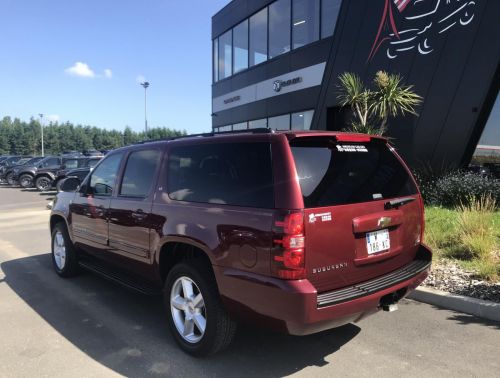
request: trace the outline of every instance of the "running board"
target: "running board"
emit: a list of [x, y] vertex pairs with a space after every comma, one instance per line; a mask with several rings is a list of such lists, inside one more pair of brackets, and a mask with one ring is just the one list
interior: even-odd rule
[[146, 285], [137, 281], [130, 277], [126, 275], [106, 267], [100, 264], [92, 262], [86, 260], [84, 261], [79, 261], [78, 263], [80, 267], [90, 272], [95, 273], [108, 280], [116, 283], [130, 290], [143, 294], [150, 296], [155, 296], [161, 294], [161, 290], [157, 289], [152, 286]]

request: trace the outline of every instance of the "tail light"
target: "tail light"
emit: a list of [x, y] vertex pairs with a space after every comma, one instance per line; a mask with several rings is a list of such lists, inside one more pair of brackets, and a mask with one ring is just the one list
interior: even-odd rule
[[304, 222], [304, 217], [303, 212], [291, 212], [279, 217], [275, 221], [275, 230], [273, 239], [273, 243], [271, 267], [272, 273], [279, 278], [289, 280], [296, 280], [306, 278], [305, 263], [305, 245]]

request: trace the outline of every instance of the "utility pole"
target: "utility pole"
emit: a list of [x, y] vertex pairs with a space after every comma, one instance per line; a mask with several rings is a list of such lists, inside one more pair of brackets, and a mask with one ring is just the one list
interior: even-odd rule
[[41, 133], [41, 152], [43, 158], [44, 156], [44, 133], [43, 122], [43, 118], [44, 114], [40, 113], [39, 114], [40, 119]]
[[145, 122], [145, 130], [146, 138], [148, 138], [148, 133], [147, 114], [147, 88], [149, 87], [150, 83], [146, 81], [139, 84], [144, 87], [145, 92], [144, 101]]

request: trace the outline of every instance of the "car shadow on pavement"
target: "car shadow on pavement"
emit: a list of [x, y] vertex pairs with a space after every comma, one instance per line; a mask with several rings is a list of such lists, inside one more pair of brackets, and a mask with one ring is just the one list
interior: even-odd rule
[[354, 338], [360, 332], [360, 328], [351, 324], [315, 335], [300, 337], [277, 334], [244, 326], [240, 327], [235, 341], [227, 350], [207, 359], [196, 359], [185, 354], [178, 348], [169, 332], [161, 298], [144, 296], [129, 291], [100, 277], [85, 272], [73, 279], [61, 279], [54, 273], [49, 253], [3, 262], [1, 268], [5, 275], [4, 282], [43, 319], [74, 345], [93, 359], [122, 375], [131, 376], [161, 375], [190, 376], [283, 376], [298, 372], [310, 366], [323, 366], [329, 363], [326, 358]]

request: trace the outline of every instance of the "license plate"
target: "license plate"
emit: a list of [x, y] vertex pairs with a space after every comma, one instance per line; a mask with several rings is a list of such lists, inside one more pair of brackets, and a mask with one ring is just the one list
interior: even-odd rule
[[372, 232], [366, 234], [367, 250], [369, 255], [373, 254], [390, 249], [390, 242], [389, 231], [386, 229]]

